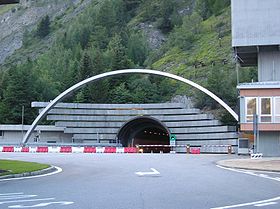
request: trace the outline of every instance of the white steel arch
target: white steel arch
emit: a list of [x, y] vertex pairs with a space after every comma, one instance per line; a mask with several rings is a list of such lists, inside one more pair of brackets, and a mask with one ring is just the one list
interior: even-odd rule
[[94, 81], [99, 80], [103, 78], [121, 74], [146, 74], [157, 75], [166, 77], [170, 78], [183, 82], [192, 86], [203, 92], [211, 97], [215, 100], [221, 105], [234, 117], [237, 122], [238, 120], [238, 115], [224, 102], [218, 97], [214, 94], [205, 88], [189, 80], [179, 76], [169, 73], [160, 71], [145, 69], [123, 69], [125, 70], [120, 70], [112, 71], [104, 73], [91, 77], [80, 82], [74, 85], [66, 90], [60, 94], [45, 107], [33, 122], [32, 124], [25, 135], [22, 141], [22, 144], [25, 144], [40, 121], [42, 119], [46, 116], [49, 111], [50, 110], [60, 101], [68, 95], [73, 92], [79, 89], [85, 85]]

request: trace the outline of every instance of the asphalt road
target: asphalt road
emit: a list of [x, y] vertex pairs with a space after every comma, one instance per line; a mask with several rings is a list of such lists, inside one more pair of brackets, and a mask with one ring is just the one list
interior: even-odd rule
[[259, 172], [248, 172], [222, 169], [215, 165], [215, 161], [230, 158], [226, 155], [144, 154], [83, 154], [7, 153], [0, 153], [0, 158], [8, 158], [46, 163], [61, 167], [63, 171], [54, 175], [37, 178], [7, 181], [0, 181], [0, 208], [19, 208], [78, 209], [179, 209], [242, 208], [263, 208], [280, 209], [280, 174]]

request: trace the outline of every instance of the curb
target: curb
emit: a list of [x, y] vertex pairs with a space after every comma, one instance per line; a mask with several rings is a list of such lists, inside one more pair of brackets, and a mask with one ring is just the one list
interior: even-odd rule
[[251, 168], [245, 167], [247, 168], [240, 166], [232, 166], [226, 165], [222, 163], [219, 161], [215, 163], [217, 164], [215, 165], [221, 166], [226, 168], [239, 169], [254, 171], [258, 171], [273, 172], [280, 173], [280, 170], [269, 169], [255, 168]]
[[49, 166], [51, 167], [41, 170], [37, 171], [27, 172], [19, 174], [13, 174], [2, 176], [1, 175], [0, 180], [5, 179], [17, 178], [31, 176], [41, 175], [53, 172], [57, 170], [54, 166]]

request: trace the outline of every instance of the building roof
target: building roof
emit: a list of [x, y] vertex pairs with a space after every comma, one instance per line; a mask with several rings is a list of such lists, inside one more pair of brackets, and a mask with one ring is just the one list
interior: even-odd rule
[[237, 87], [237, 89], [277, 89], [279, 88], [280, 90], [280, 81], [269, 81], [265, 82], [259, 82], [245, 83], [239, 84]]
[[[30, 125], [14, 125], [8, 124], [10, 125], [2, 124], [0, 126], [0, 130], [3, 131], [27, 131], [29, 129]], [[35, 131], [56, 131], [61, 132], [61, 131], [63, 132], [64, 131], [64, 127], [58, 127], [45, 125], [41, 125], [36, 127]]]

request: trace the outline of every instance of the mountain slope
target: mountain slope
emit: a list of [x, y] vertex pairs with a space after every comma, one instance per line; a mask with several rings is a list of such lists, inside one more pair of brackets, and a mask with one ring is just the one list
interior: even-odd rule
[[[19, 123], [21, 119], [21, 105], [26, 106], [27, 124], [31, 121], [36, 113], [28, 107], [32, 100], [47, 101], [53, 98], [60, 92], [79, 81], [96, 74], [117, 69], [144, 67], [170, 72], [192, 80], [214, 92], [234, 108], [237, 104], [236, 81], [235, 68], [231, 46], [230, 19], [230, 9], [225, 0], [179, 0], [175, 1], [171, 0], [162, 1], [158, 0], [114, 0], [68, 1], [67, 7], [62, 7], [52, 13], [46, 13], [52, 2], [43, 1], [45, 10], [37, 20], [33, 22], [23, 37], [22, 47], [6, 56], [5, 62], [1, 65], [0, 76], [0, 123]], [[70, 97], [67, 101], [106, 103], [133, 103], [164, 102], [179, 94], [191, 97], [197, 107], [207, 109], [220, 109], [217, 103], [196, 90], [168, 79], [159, 78], [154, 76], [132, 75], [134, 76], [121, 76], [103, 80], [82, 89]], [[46, 14], [50, 15], [50, 22], [45, 26], [50, 28], [45, 36], [38, 36], [38, 30], [44, 30], [41, 20]], [[255, 69], [247, 69], [241, 72], [241, 81], [255, 79]], [[29, 96], [26, 98], [24, 87], [29, 90]], [[33, 10], [38, 7], [37, 3], [29, 7]], [[28, 10], [21, 10], [27, 16]], [[227, 115], [222, 111], [222, 115]]]

